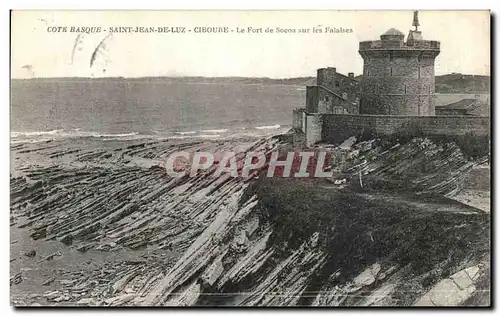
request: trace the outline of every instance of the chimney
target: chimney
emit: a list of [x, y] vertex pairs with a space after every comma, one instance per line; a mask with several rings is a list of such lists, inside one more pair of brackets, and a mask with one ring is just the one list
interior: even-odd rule
[[354, 73], [353, 72], [349, 72], [348, 75], [349, 78], [354, 78]]
[[336, 73], [336, 68], [334, 67], [328, 67], [327, 69], [333, 73]]

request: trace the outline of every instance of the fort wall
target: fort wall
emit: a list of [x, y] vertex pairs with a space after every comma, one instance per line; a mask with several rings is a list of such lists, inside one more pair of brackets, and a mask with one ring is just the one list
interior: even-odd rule
[[294, 144], [303, 144], [307, 146], [310, 146], [318, 142], [321, 142], [323, 137], [323, 114], [316, 114], [307, 113], [305, 109], [297, 109], [293, 111]]
[[306, 145], [310, 146], [318, 142], [339, 143], [349, 137], [366, 133], [389, 136], [397, 133], [420, 132], [429, 136], [457, 136], [471, 133], [480, 136], [490, 135], [490, 117], [451, 115], [436, 116], [435, 105], [435, 58], [440, 54], [440, 42], [423, 40], [422, 34], [414, 20], [415, 30], [410, 30], [406, 43], [404, 33], [392, 28], [380, 36], [380, 40], [359, 42], [359, 52], [364, 61], [363, 76], [360, 83], [354, 79], [354, 74], [349, 72], [348, 77], [338, 73], [334, 67], [322, 68], [317, 70], [317, 86], [307, 86], [306, 99], [306, 108], [294, 111], [294, 129]]
[[341, 142], [349, 137], [359, 135], [364, 132], [368, 132], [380, 135], [389, 136], [400, 131], [409, 125], [418, 126], [419, 130], [427, 135], [432, 136], [446, 135], [448, 136], [463, 135], [469, 133], [473, 133], [478, 136], [490, 134], [490, 121], [489, 117], [456, 116], [430, 116], [424, 117], [402, 116], [370, 115], [353, 115], [345, 114], [341, 115], [331, 114], [315, 114], [307, 113], [302, 110], [296, 110], [294, 114], [296, 125], [293, 126], [303, 132], [305, 139], [305, 143], [309, 146], [319, 142], [326, 142], [336, 144]]
[[305, 132], [306, 140], [306, 146], [310, 146], [318, 142], [323, 141], [323, 128], [324, 124], [323, 119], [323, 114], [313, 114], [311, 115], [306, 115], [306, 128]]
[[369, 58], [365, 56], [363, 78], [361, 82], [362, 96], [360, 104], [360, 114], [400, 115], [423, 116], [431, 116], [435, 115], [435, 89], [434, 60], [435, 56], [429, 57], [424, 57], [418, 52], [411, 51], [405, 52], [378, 51], [375, 53], [371, 53]]
[[446, 135], [450, 136], [471, 133], [478, 135], [490, 135], [490, 119], [486, 117], [452, 116], [431, 116], [423, 117], [401, 116], [369, 115], [326, 115], [322, 117], [323, 124], [322, 129], [322, 141], [335, 143], [340, 142], [351, 136], [358, 135], [363, 132], [372, 132], [379, 135], [391, 135], [399, 131], [407, 125], [417, 126], [424, 134], [433, 136]]
[[311, 113], [316, 113], [318, 112], [318, 108], [319, 96], [318, 91], [319, 87], [317, 86], [307, 86], [306, 89], [306, 110]]
[[350, 73], [346, 76], [336, 71], [336, 68], [332, 67], [322, 68], [317, 70], [317, 76], [316, 85], [323, 87], [339, 95], [344, 99], [352, 103], [359, 103], [360, 96], [359, 89], [359, 83], [354, 77], [354, 73]]
[[336, 81], [338, 81], [337, 77], [336, 68], [334, 67], [330, 67], [326, 68], [321, 68], [317, 70], [317, 80], [316, 84], [319, 86], [332, 87], [332, 88], [336, 86]]
[[325, 86], [306, 86], [306, 110], [310, 113], [333, 114], [355, 114], [359, 113], [358, 104], [348, 100], [347, 93], [342, 95], [333, 91], [328, 90]]
[[380, 36], [381, 40], [360, 42], [359, 52], [364, 61], [363, 74], [361, 81], [361, 94], [359, 114], [394, 115], [417, 116], [435, 116], [435, 73], [434, 69], [435, 59], [440, 54], [440, 46], [438, 41], [423, 41], [420, 31], [411, 31], [408, 40], [404, 43], [404, 34], [397, 30], [391, 29]]

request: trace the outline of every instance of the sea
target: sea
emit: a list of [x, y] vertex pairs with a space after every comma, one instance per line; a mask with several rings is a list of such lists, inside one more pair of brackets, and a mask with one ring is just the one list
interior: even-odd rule
[[244, 137], [261, 137], [284, 133], [291, 129], [293, 109], [305, 106], [305, 86], [232, 82], [179, 82], [174, 79], [164, 80], [148, 80], [120, 78], [98, 79], [68, 78], [57, 79], [28, 79], [11, 81], [11, 94], [10, 115], [11, 143], [30, 141], [44, 141], [49, 139], [79, 137], [90, 137], [106, 139], [155, 138], [190, 139], [190, 138], [217, 139]]

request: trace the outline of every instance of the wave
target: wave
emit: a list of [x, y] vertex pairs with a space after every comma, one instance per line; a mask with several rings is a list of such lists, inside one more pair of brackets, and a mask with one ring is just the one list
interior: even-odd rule
[[282, 126], [278, 124], [275, 125], [263, 126], [254, 127], [259, 130], [275, 129], [278, 129]]
[[208, 135], [204, 134], [200, 134], [202, 135], [198, 135], [195, 137], [204, 138], [217, 138], [222, 136], [218, 134], [210, 134]]
[[18, 140], [20, 139], [33, 140], [45, 140], [61, 138], [83, 138], [87, 137], [100, 138], [120, 138], [133, 137], [139, 135], [139, 132], [121, 133], [114, 134], [110, 133], [103, 133], [80, 131], [80, 129], [75, 129], [68, 131], [62, 129], [58, 129], [60, 130], [44, 131], [16, 132], [14, 131], [10, 133], [11, 138]]
[[192, 135], [197, 133], [197, 131], [186, 131], [184, 132], [174, 132], [175, 134], [182, 135]]
[[140, 134], [137, 132], [130, 132], [132, 133], [114, 134], [97, 134], [90, 136], [93, 137], [105, 137], [109, 138], [120, 137], [127, 137], [134, 136]]
[[255, 138], [262, 137], [266, 137], [286, 132], [290, 127], [277, 124], [273, 125], [266, 125], [253, 127], [237, 126], [230, 129], [225, 128], [190, 131], [174, 131], [170, 130], [160, 131], [151, 131], [151, 133], [128, 132], [120, 133], [108, 133], [89, 131], [83, 131], [78, 128], [67, 130], [60, 129], [48, 131], [35, 131], [23, 132], [15, 131], [11, 132], [11, 143], [36, 142], [62, 139], [67, 138], [94, 138], [105, 141], [118, 140], [123, 140], [146, 139], [152, 138], [157, 139], [175, 139], [179, 140], [186, 139], [233, 139], [250, 137]]
[[173, 139], [177, 140], [188, 139], [194, 138], [190, 136], [169, 136], [171, 137], [167, 137], [167, 139]]
[[187, 139], [193, 139], [202, 138], [206, 139], [219, 138], [222, 136], [218, 134], [201, 134], [199, 135], [178, 135], [166, 137], [168, 139], [180, 140]]
[[51, 131], [44, 131], [24, 132], [11, 132], [11, 134], [10, 134], [12, 138], [25, 137], [43, 136], [48, 135], [56, 135], [64, 130], [53, 130]]
[[211, 130], [202, 130], [199, 132], [204, 133], [216, 133], [214, 134], [224, 133], [228, 132], [228, 129], [213, 129]]

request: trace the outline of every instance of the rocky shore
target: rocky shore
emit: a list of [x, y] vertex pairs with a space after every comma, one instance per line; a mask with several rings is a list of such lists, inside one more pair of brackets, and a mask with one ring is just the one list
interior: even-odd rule
[[73, 306], [140, 306], [163, 305], [183, 306], [200, 305], [289, 306], [300, 305], [329, 306], [424, 306], [489, 305], [490, 219], [488, 213], [455, 197], [466, 189], [468, 177], [483, 161], [466, 159], [457, 147], [437, 145], [425, 139], [416, 139], [406, 144], [383, 148], [372, 140], [345, 147], [315, 148], [331, 152], [334, 174], [332, 179], [253, 178], [249, 179], [234, 178], [226, 173], [214, 178], [215, 167], [193, 177], [171, 178], [166, 173], [161, 163], [174, 151], [242, 152], [261, 151], [266, 153], [289, 146], [278, 138], [210, 141], [185, 141], [142, 139], [127, 140], [76, 138], [33, 143], [11, 144], [11, 301], [14, 306], [52, 305]]

